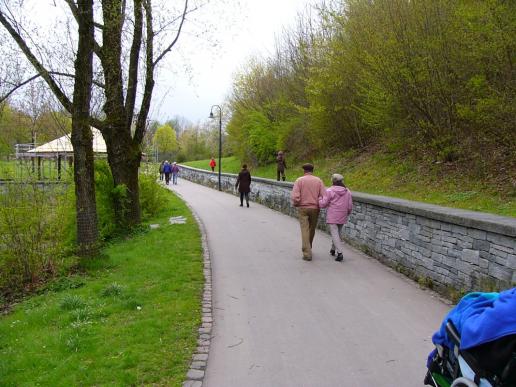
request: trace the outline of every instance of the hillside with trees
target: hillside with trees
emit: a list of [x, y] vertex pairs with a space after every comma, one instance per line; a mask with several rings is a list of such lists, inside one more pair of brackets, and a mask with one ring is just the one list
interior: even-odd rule
[[370, 160], [379, 158], [395, 165], [409, 164], [421, 175], [430, 170], [433, 177], [455, 176], [472, 181], [480, 181], [504, 197], [515, 198], [516, 189], [516, 3], [502, 0], [478, 0], [474, 1], [430, 0], [413, 1], [399, 0], [351, 0], [327, 2], [300, 15], [295, 28], [285, 31], [278, 39], [276, 52], [268, 58], [253, 59], [236, 77], [229, 103], [232, 117], [227, 126], [228, 142], [237, 157], [257, 167], [273, 163], [276, 150], [284, 150], [292, 161], [336, 159], [335, 166], [371, 165]]

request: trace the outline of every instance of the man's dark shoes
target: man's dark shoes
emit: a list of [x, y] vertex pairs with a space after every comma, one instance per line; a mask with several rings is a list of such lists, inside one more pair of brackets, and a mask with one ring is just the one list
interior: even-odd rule
[[247, 201], [247, 208], [249, 208], [249, 203]]
[[332, 256], [335, 256], [335, 251], [336, 250], [332, 249], [331, 248], [330, 253]]
[[243, 204], [240, 204], [240, 207], [243, 207]]
[[342, 253], [338, 253], [336, 259], [335, 257], [335, 261], [336, 261], [340, 262], [343, 261], [343, 255]]

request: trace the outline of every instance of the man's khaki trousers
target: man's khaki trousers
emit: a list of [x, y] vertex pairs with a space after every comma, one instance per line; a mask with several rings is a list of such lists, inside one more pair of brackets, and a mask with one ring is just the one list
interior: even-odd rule
[[312, 259], [312, 244], [314, 237], [320, 210], [313, 208], [298, 208], [298, 213], [301, 230], [302, 242], [302, 246], [303, 258], [308, 259]]

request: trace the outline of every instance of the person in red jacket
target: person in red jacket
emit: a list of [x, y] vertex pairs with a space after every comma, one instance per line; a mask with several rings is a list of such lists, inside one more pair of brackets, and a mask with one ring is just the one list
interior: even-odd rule
[[214, 158], [212, 156], [210, 161], [209, 164], [209, 165], [211, 168], [212, 172], [214, 171], [216, 164], [216, 162]]

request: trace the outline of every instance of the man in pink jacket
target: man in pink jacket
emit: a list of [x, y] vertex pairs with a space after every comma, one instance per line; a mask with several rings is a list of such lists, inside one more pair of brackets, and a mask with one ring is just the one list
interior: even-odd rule
[[343, 249], [341, 239], [341, 235], [343, 224], [345, 224], [349, 215], [352, 211], [352, 196], [350, 191], [344, 185], [343, 180], [343, 176], [339, 174], [332, 174], [332, 187], [328, 188], [322, 198], [319, 198], [319, 206], [322, 208], [327, 208], [326, 219], [326, 223], [328, 224], [332, 238], [332, 245], [330, 251], [330, 255], [335, 255], [335, 251], [337, 252], [337, 256], [335, 260], [339, 262], [343, 260]]
[[320, 178], [313, 176], [314, 165], [308, 163], [303, 165], [304, 175], [295, 181], [291, 194], [291, 199], [294, 206], [298, 208], [298, 213], [301, 230], [303, 259], [307, 261], [312, 261], [312, 243], [314, 238], [319, 212], [319, 198], [323, 196], [325, 192], [325, 188], [323, 183]]

